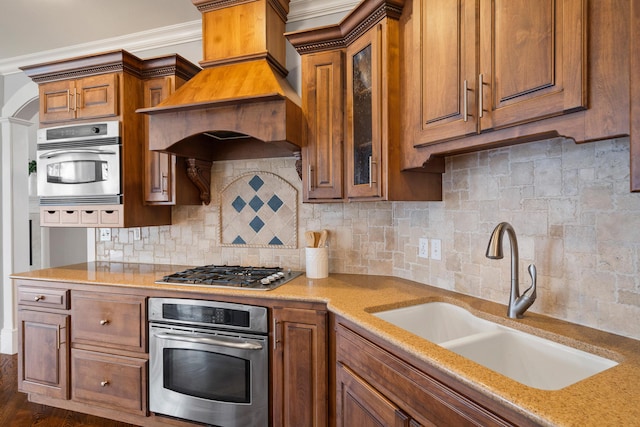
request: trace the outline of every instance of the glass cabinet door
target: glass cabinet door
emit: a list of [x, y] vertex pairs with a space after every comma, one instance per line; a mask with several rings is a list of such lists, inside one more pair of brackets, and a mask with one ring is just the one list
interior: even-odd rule
[[380, 81], [379, 40], [381, 29], [381, 25], [372, 29], [347, 48], [347, 133], [346, 138], [347, 162], [347, 197], [380, 197], [381, 145]]

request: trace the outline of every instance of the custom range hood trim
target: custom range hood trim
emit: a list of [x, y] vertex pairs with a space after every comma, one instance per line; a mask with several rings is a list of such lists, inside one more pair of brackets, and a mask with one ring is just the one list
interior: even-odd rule
[[[149, 116], [149, 149], [206, 161], [294, 156], [303, 145], [303, 116], [300, 97], [286, 80], [284, 28], [289, 0], [191, 0], [203, 14], [203, 70], [155, 107], [136, 110]], [[225, 138], [229, 133], [234, 137]]]

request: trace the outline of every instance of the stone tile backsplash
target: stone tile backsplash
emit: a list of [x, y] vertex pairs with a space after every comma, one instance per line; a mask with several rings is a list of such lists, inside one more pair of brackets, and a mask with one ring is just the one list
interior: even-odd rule
[[[212, 263], [258, 265], [275, 265], [304, 270], [304, 230], [330, 230], [330, 272], [387, 275], [405, 278], [506, 304], [509, 292], [510, 264], [507, 251], [503, 260], [489, 260], [484, 255], [491, 231], [501, 221], [509, 221], [517, 232], [520, 254], [520, 279], [523, 286], [530, 284], [526, 266], [535, 262], [538, 272], [538, 299], [530, 310], [577, 323], [640, 339], [640, 253], [640, 194], [629, 193], [629, 139], [625, 138], [579, 145], [564, 139], [555, 139], [448, 158], [443, 179], [445, 201], [441, 202], [382, 202], [302, 204], [297, 196], [297, 218], [283, 216], [278, 223], [297, 244], [270, 245], [264, 239], [255, 244], [229, 244], [230, 237], [224, 237], [226, 208], [217, 196], [239, 178], [257, 176], [284, 180], [277, 188], [291, 188], [301, 194], [302, 183], [296, 173], [294, 158], [217, 162], [212, 169], [213, 200], [210, 206], [174, 207], [172, 226], [142, 228], [142, 240], [134, 241], [132, 229], [112, 229], [112, 242], [97, 242], [96, 257], [101, 260], [199, 265]], [[442, 261], [436, 261], [417, 257], [420, 237], [442, 240]], [[244, 217], [236, 231], [250, 227]]]

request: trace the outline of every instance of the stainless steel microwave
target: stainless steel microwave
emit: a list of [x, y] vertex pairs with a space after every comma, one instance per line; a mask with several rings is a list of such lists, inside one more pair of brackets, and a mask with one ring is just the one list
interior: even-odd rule
[[95, 123], [71, 125], [39, 129], [37, 135], [38, 193], [40, 197], [40, 205], [79, 205], [102, 204], [122, 204], [121, 167], [121, 142], [119, 121], [106, 121]]

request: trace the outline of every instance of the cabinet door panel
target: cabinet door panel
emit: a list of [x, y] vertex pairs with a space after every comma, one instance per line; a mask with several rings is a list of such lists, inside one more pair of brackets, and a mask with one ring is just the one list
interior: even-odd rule
[[481, 130], [503, 127], [586, 108], [586, 59], [584, 53], [586, 33], [584, 29], [586, 3], [582, 0], [542, 0], [533, 2], [525, 0], [482, 0], [480, 10], [480, 72], [483, 82], [483, 114], [481, 121]]
[[343, 167], [344, 103], [343, 54], [340, 50], [302, 56], [303, 75], [307, 79], [302, 87], [305, 113], [307, 120], [307, 145], [304, 152], [307, 155], [303, 159], [305, 167], [306, 184], [304, 190], [305, 199], [339, 199], [343, 197]]
[[475, 133], [477, 129], [476, 98], [477, 91], [476, 82], [476, 35], [477, 23], [476, 1], [468, 0], [431, 0], [421, 3], [422, 34], [421, 45], [422, 69], [422, 131], [421, 138], [427, 138], [431, 141], [441, 140]]
[[[75, 119], [75, 102], [74, 93], [75, 85], [74, 81], [56, 81], [58, 82], [44, 83], [39, 86], [40, 110], [40, 122], [48, 123]], [[72, 101], [74, 104], [72, 107]]]
[[336, 375], [337, 388], [337, 427], [364, 426], [378, 426], [405, 427], [409, 426], [409, 417], [400, 410], [394, 403], [390, 401], [345, 366], [338, 364]]
[[327, 391], [328, 373], [327, 365], [328, 353], [327, 349], [326, 312], [306, 309], [275, 308], [273, 313], [275, 329], [274, 333], [273, 394], [273, 425], [288, 427], [306, 426], [313, 427], [326, 427], [328, 423]]
[[117, 94], [117, 74], [105, 74], [95, 76], [87, 77], [77, 80], [76, 85], [76, 96], [77, 118], [82, 119], [113, 116], [118, 115]]
[[28, 393], [37, 393], [42, 395], [64, 399], [68, 399], [69, 394], [68, 381], [68, 366], [69, 352], [68, 347], [69, 315], [39, 312], [20, 309], [18, 313], [20, 332], [19, 338], [20, 344], [18, 376], [19, 390]]
[[382, 109], [382, 72], [381, 53], [384, 29], [383, 24], [379, 24], [362, 36], [347, 48], [347, 121], [347, 196], [351, 198], [362, 197], [381, 197], [382, 143], [382, 128], [383, 124]]
[[[172, 175], [175, 162], [175, 156], [168, 154], [150, 150], [148, 148], [148, 117], [145, 117], [145, 124], [147, 139], [147, 149], [145, 152], [146, 159], [145, 164], [147, 168], [145, 175], [145, 189], [146, 201], [155, 203], [162, 202], [166, 203], [173, 201], [173, 189], [171, 183], [174, 181]], [[167, 76], [148, 80], [144, 82], [144, 107], [151, 107], [155, 106], [170, 95], [173, 91], [175, 79], [171, 76]]]

